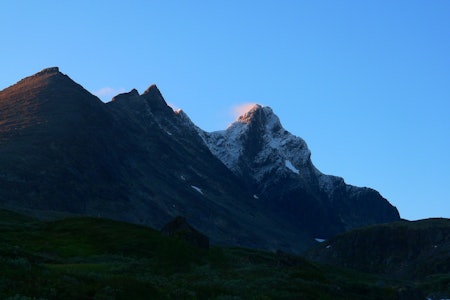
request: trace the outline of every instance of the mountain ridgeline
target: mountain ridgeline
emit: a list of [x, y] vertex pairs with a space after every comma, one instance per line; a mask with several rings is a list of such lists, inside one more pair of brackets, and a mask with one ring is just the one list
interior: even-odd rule
[[363, 226], [400, 220], [398, 211], [375, 190], [347, 185], [342, 178], [323, 174], [312, 165], [309, 148], [302, 139], [291, 134], [283, 128], [278, 118], [269, 107], [256, 105], [224, 131], [206, 132], [197, 127], [182, 110], [174, 111], [167, 105], [157, 86], [152, 85], [141, 95], [135, 90], [115, 96], [108, 104], [103, 102], [55, 68], [49, 68], [24, 79], [0, 92], [0, 205], [5, 208], [18, 210], [39, 216], [74, 214], [109, 218], [159, 228], [177, 216], [183, 216], [197, 229], [209, 237], [212, 244], [231, 245], [273, 250], [279, 249], [300, 253], [315, 243], [315, 238], [327, 239], [339, 233]]

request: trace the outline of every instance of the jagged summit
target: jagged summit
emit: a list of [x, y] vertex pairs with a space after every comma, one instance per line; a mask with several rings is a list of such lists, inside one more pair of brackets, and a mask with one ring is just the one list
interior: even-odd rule
[[142, 95], [144, 95], [148, 94], [154, 96], [162, 97], [162, 95], [156, 84], [151, 84], [147, 89]]
[[2, 91], [8, 90], [8, 92], [16, 93], [19, 92], [18, 90], [26, 88], [27, 89], [35, 88], [39, 88], [44, 85], [49, 83], [51, 78], [59, 77], [58, 78], [68, 77], [60, 72], [58, 67], [50, 67], [52, 68], [47, 68], [40, 71], [30, 76], [24, 78], [19, 81], [15, 84]]
[[[6, 134], [3, 136], [29, 134], [35, 130], [37, 125], [42, 126], [47, 123], [48, 130], [56, 131], [60, 131], [67, 125], [73, 126], [80, 121], [87, 121], [93, 113], [95, 111], [104, 109], [99, 99], [90, 93], [66, 75], [61, 73], [58, 67], [51, 67], [43, 70], [31, 76], [25, 78], [0, 92], [0, 110], [2, 114], [0, 121], [1, 131]], [[33, 131], [24, 131], [28, 128]]]
[[[267, 106], [262, 106], [256, 103], [249, 111], [238, 117], [235, 123], [242, 123], [251, 125], [251, 126], [264, 128], [269, 131], [274, 131], [281, 130], [282, 126], [278, 116], [274, 114], [272, 109]], [[230, 126], [231, 127], [233, 126], [233, 122]]]
[[156, 85], [152, 84], [145, 92], [140, 95], [136, 89], [133, 89], [129, 92], [123, 93], [116, 96], [111, 100], [110, 104], [112, 104], [111, 107], [120, 107], [142, 112], [142, 113], [151, 114], [153, 118], [161, 118], [174, 115], [175, 113], [170, 106], [168, 106], [160, 91]]
[[238, 117], [236, 120], [237, 122], [246, 123], [250, 123], [254, 116], [260, 113], [260, 112], [263, 108], [263, 106], [259, 104], [254, 104], [248, 111], [239, 116]]
[[272, 117], [273, 117], [277, 119], [279, 118], [275, 115], [274, 115], [272, 110], [270, 107], [261, 105], [259, 104], [255, 104], [249, 108], [246, 112], [238, 116], [235, 122], [231, 123], [230, 126], [231, 126], [235, 123], [241, 123], [248, 124], [256, 122], [259, 123], [263, 123]]
[[50, 68], [46, 68], [35, 74], [37, 75], [37, 76], [45, 74], [51, 74], [60, 73], [59, 68], [60, 67], [48, 67]]
[[138, 91], [135, 89], [133, 89], [129, 92], [127, 92], [119, 94], [112, 98], [111, 102], [116, 102], [127, 101], [128, 99], [132, 99], [140, 96]]
[[155, 112], [172, 113], [173, 115], [173, 110], [168, 106], [161, 93], [157, 86], [153, 83], [141, 96], [148, 102], [153, 112]]

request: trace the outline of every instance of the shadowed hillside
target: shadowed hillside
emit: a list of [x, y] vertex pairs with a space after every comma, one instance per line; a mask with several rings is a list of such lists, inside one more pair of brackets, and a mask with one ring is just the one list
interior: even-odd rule
[[72, 218], [50, 222], [43, 222], [8, 211], [0, 210], [0, 299], [7, 299], [73, 299], [264, 299], [423, 299], [421, 290], [417, 289], [417, 283], [386, 278], [309, 262], [303, 258], [281, 252], [272, 253], [240, 248], [227, 248], [213, 247], [207, 250], [192, 246], [182, 240], [161, 235], [158, 231], [141, 226], [95, 218]]

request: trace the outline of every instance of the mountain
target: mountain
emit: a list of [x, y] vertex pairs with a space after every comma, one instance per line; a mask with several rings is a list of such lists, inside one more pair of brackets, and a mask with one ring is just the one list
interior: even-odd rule
[[268, 210], [272, 211], [276, 218], [287, 220], [295, 227], [305, 228], [316, 237], [323, 239], [327, 239], [340, 232], [370, 224], [388, 222], [399, 219], [399, 212], [375, 190], [368, 188], [361, 188], [345, 184], [343, 178], [322, 174], [311, 162], [311, 153], [304, 140], [291, 134], [283, 128], [278, 117], [274, 114], [271, 108], [256, 105], [247, 112], [241, 116], [225, 130], [209, 133], [198, 130], [211, 151], [237, 176], [242, 179], [257, 201]]
[[177, 216], [186, 217], [192, 226], [210, 238], [212, 244], [237, 245], [255, 248], [301, 252], [315, 243], [314, 238], [328, 238], [339, 232], [364, 225], [399, 220], [398, 211], [374, 190], [349, 186], [340, 178], [321, 174], [311, 163], [305, 142], [284, 130], [278, 119], [268, 107], [256, 106], [225, 131], [208, 133], [198, 128], [183, 111], [172, 111], [156, 86], [152, 85], [141, 95], [135, 90], [117, 96], [105, 104], [56, 68], [49, 68], [24, 79], [0, 92], [0, 206], [44, 217], [51, 217], [71, 214], [104, 217], [159, 228]]

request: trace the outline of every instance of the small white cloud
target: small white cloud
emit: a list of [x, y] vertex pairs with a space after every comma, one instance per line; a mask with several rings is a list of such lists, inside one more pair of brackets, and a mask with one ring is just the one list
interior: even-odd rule
[[123, 88], [118, 88], [104, 87], [92, 93], [104, 101], [108, 101], [115, 96], [122, 93], [126, 92], [127, 91]]
[[243, 104], [239, 104], [232, 107], [231, 112], [231, 113], [235, 119], [249, 111], [252, 108], [257, 104], [255, 103], [241, 103]]

